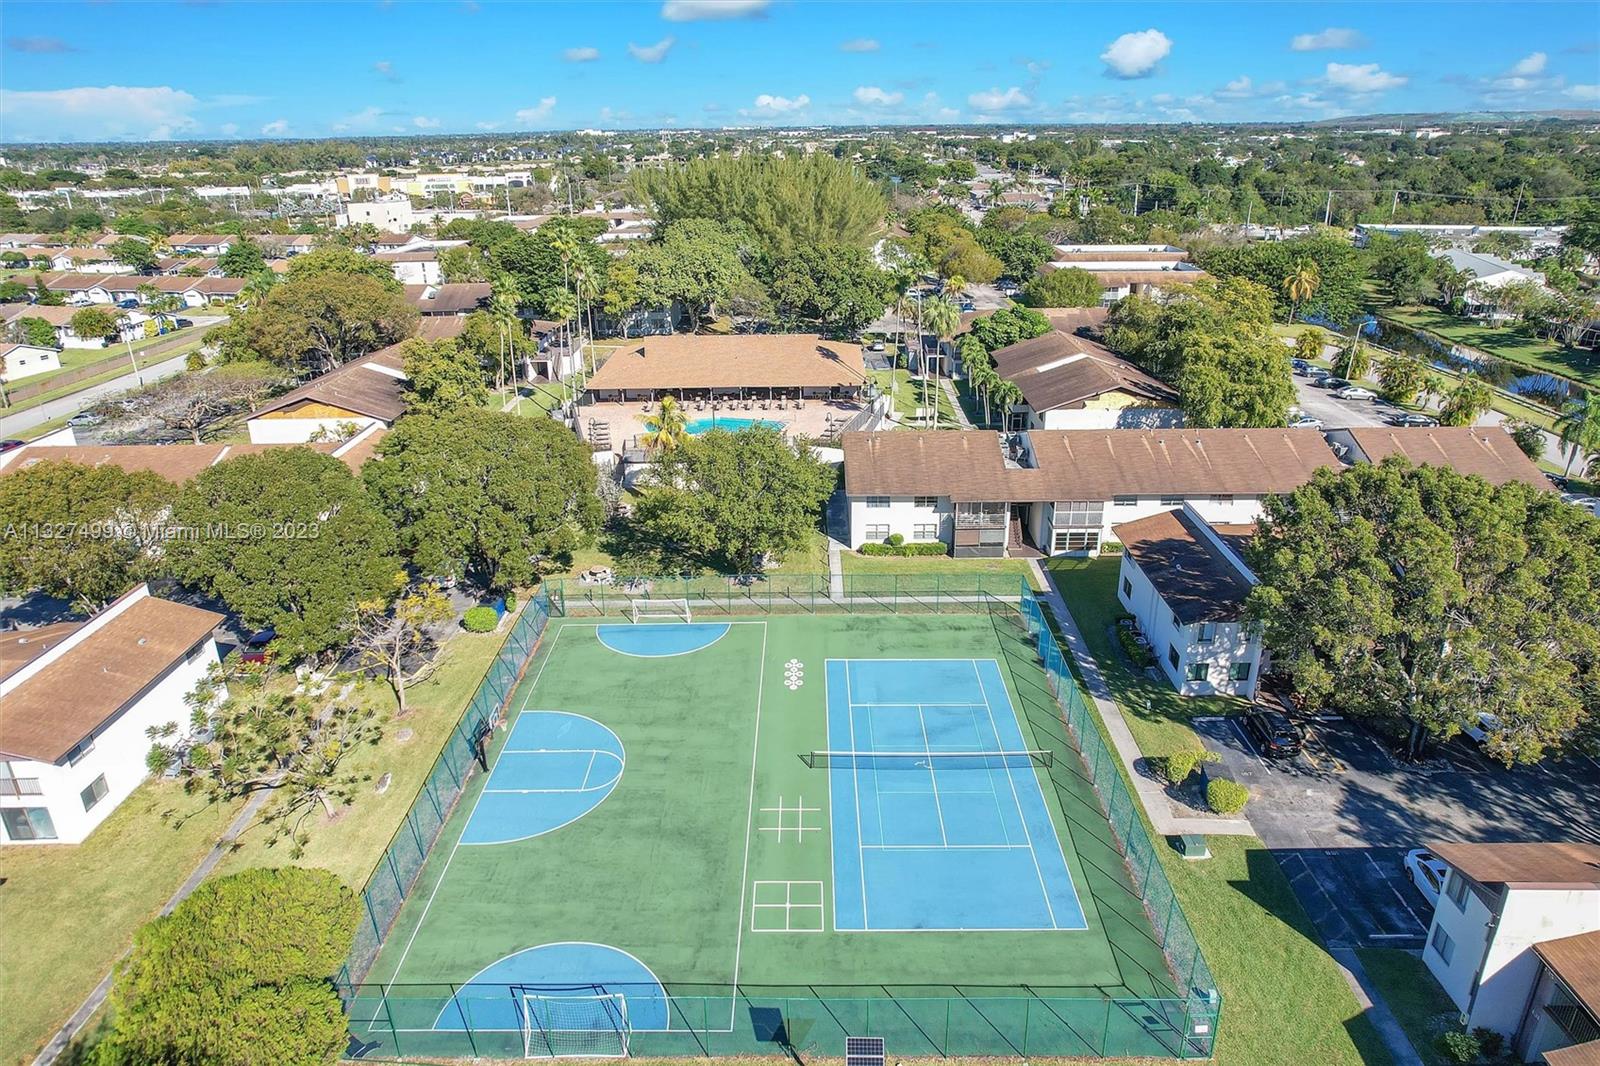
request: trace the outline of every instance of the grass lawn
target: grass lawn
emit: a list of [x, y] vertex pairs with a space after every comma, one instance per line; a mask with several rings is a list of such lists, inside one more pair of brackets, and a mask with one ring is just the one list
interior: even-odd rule
[[[893, 393], [896, 412], [901, 421], [912, 425], [919, 424], [915, 421], [918, 408], [925, 405], [922, 396], [923, 383], [914, 379], [910, 371], [903, 369], [871, 371], [870, 375], [882, 393]], [[939, 422], [941, 426], [952, 427], [959, 425], [954, 409], [947, 395], [940, 388], [937, 392]], [[936, 389], [930, 378], [925, 384], [930, 392]]]
[[[31, 1055], [66, 1019], [131, 943], [135, 929], [154, 916], [208, 852], [235, 813], [237, 806], [209, 807], [190, 797], [172, 782], [152, 781], [140, 787], [81, 845], [35, 846], [0, 846], [0, 871], [6, 880], [0, 894], [0, 937], [5, 961], [0, 972], [0, 1062], [15, 1063]], [[180, 821], [163, 818], [168, 812], [193, 815]]]
[[936, 574], [958, 576], [978, 574], [1010, 574], [1019, 579], [1027, 578], [1034, 587], [1038, 585], [1026, 560], [1011, 558], [956, 559], [948, 556], [895, 557], [865, 556], [852, 552], [841, 552], [841, 568], [845, 575], [859, 574], [863, 575], [910, 574], [921, 575]]
[[[238, 847], [217, 867], [220, 874], [258, 866], [297, 865], [331, 870], [354, 888], [360, 888], [405, 815], [435, 759], [502, 642], [505, 633], [473, 634], [461, 632], [449, 640], [434, 676], [408, 690], [408, 713], [401, 719], [393, 718], [394, 698], [385, 683], [363, 682], [351, 698], [379, 707], [389, 716], [378, 746], [358, 752], [351, 766], [373, 775], [351, 807], [340, 809], [332, 819], [318, 814], [309, 825], [310, 837], [303, 857], [291, 860], [286, 843], [268, 846], [264, 835], [247, 831]], [[375, 783], [384, 772], [392, 775], [388, 789], [380, 795], [374, 793]], [[404, 729], [414, 734], [402, 744], [397, 735]]]
[[1420, 958], [1410, 952], [1384, 948], [1365, 948], [1356, 950], [1363, 967], [1406, 1033], [1416, 1051], [1429, 1066], [1444, 1066], [1451, 1061], [1440, 1053], [1437, 1040], [1444, 1033], [1458, 1028], [1459, 1011]]
[[1496, 327], [1457, 317], [1433, 307], [1406, 306], [1384, 309], [1382, 315], [1404, 325], [1425, 330], [1448, 341], [1469, 346], [1504, 360], [1577, 380], [1593, 386], [1600, 386], [1600, 355], [1581, 349], [1567, 349], [1552, 341], [1527, 334], [1510, 327]]
[[[76, 393], [129, 373], [131, 369], [125, 352], [120, 358], [103, 360], [107, 369], [86, 379], [75, 382], [0, 408], [0, 414], [12, 414], [30, 409], [46, 402]], [[186, 354], [200, 346], [198, 339], [193, 344], [155, 356], [141, 355], [136, 357], [139, 367], [143, 369]], [[23, 379], [21, 384], [27, 384], [33, 381], [48, 383], [52, 375], [41, 375], [36, 379]]]
[[1187, 720], [1195, 716], [1227, 714], [1245, 707], [1243, 701], [1225, 697], [1181, 697], [1164, 678], [1156, 681], [1131, 669], [1109, 632], [1117, 617], [1126, 613], [1116, 596], [1116, 585], [1120, 564], [1120, 556], [1105, 556], [1095, 559], [1057, 559], [1046, 561], [1091, 652], [1100, 665], [1143, 753], [1156, 756], [1200, 746], [1200, 742]]

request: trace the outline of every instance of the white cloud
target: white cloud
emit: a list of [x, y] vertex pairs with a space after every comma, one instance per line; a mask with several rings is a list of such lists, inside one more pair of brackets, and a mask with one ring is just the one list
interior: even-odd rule
[[880, 51], [880, 44], [876, 39], [868, 38], [854, 38], [843, 42], [840, 46], [841, 51], [849, 53], [871, 53]]
[[416, 128], [423, 129], [431, 129], [439, 127], [440, 121], [438, 118], [418, 115], [412, 119], [412, 123]]
[[900, 92], [888, 92], [876, 86], [860, 86], [855, 89], [853, 95], [855, 100], [860, 104], [873, 107], [890, 107], [897, 106], [903, 102], [904, 94]]
[[231, 136], [237, 133], [239, 129], [239, 124], [232, 122], [227, 122], [220, 125], [219, 129], [223, 134]]
[[289, 129], [289, 124], [286, 119], [280, 118], [262, 125], [260, 132], [263, 136], [278, 137], [286, 135]]
[[1370, 94], [1401, 87], [1408, 83], [1409, 77], [1392, 74], [1382, 70], [1377, 63], [1361, 64], [1328, 63], [1326, 67], [1326, 80], [1329, 86], [1354, 94]]
[[1014, 86], [1002, 91], [997, 87], [984, 91], [976, 92], [968, 96], [968, 106], [983, 112], [991, 112], [1026, 108], [1032, 105], [1032, 99], [1020, 88]]
[[568, 62], [579, 63], [591, 62], [600, 59], [601, 53], [596, 47], [575, 47], [564, 50], [563, 59]]
[[1575, 84], [1565, 89], [1565, 95], [1578, 100], [1587, 101], [1600, 101], [1600, 84]]
[[475, 123], [476, 128], [487, 131], [497, 129], [501, 123], [495, 122], [479, 121]]
[[519, 109], [514, 116], [517, 124], [525, 126], [534, 124], [548, 118], [556, 105], [558, 99], [554, 96], [547, 96], [540, 99], [539, 103], [534, 107]]
[[808, 107], [811, 101], [808, 95], [800, 94], [792, 98], [770, 94], [760, 94], [755, 99], [753, 109], [741, 110], [742, 115], [758, 117], [773, 117], [796, 113]]
[[28, 54], [58, 54], [74, 52], [79, 50], [60, 38], [44, 36], [26, 36], [22, 37], [7, 37], [5, 46], [12, 51]]
[[368, 106], [360, 111], [353, 113], [335, 121], [330, 127], [336, 132], [371, 129], [385, 116], [383, 110], [375, 106]]
[[956, 119], [960, 114], [957, 109], [945, 107], [940, 109], [935, 113], [935, 117], [947, 121]]
[[1299, 34], [1292, 38], [1290, 45], [1292, 50], [1301, 52], [1325, 50], [1352, 49], [1363, 47], [1366, 43], [1364, 36], [1353, 28], [1329, 28], [1316, 33]]
[[679, 22], [734, 19], [764, 14], [771, 0], [666, 0], [661, 11], [661, 17], [668, 21]]
[[34, 91], [0, 90], [0, 114], [5, 114], [8, 126], [15, 130], [26, 128], [39, 132], [39, 139], [79, 140], [137, 138], [159, 140], [195, 130], [198, 125], [191, 112], [203, 105], [190, 93], [167, 86], [138, 87], [103, 86]]
[[1227, 83], [1223, 88], [1216, 91], [1215, 96], [1224, 99], [1242, 99], [1247, 98], [1253, 94], [1254, 90], [1252, 79], [1248, 76], [1241, 76]]
[[1149, 75], [1160, 61], [1171, 52], [1172, 42], [1164, 33], [1154, 28], [1141, 31], [1124, 34], [1111, 43], [1100, 56], [1114, 76], [1121, 78], [1136, 78]]
[[1523, 58], [1511, 67], [1508, 73], [1514, 76], [1528, 77], [1542, 74], [1545, 69], [1548, 56], [1543, 52], [1536, 51]]
[[392, 82], [398, 82], [400, 79], [394, 68], [393, 63], [387, 60], [381, 60], [373, 63], [373, 70], [385, 79]]
[[675, 37], [669, 36], [655, 44], [647, 46], [641, 46], [630, 42], [627, 47], [630, 54], [638, 61], [652, 64], [662, 62], [675, 42]]

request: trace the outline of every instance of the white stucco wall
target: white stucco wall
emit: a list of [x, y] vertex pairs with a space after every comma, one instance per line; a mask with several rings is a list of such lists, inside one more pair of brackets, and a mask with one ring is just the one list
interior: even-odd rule
[[357, 426], [356, 433], [360, 433], [379, 423], [377, 419], [352, 415], [340, 418], [256, 418], [247, 421], [250, 442], [254, 444], [289, 444], [310, 442], [321, 433], [324, 439], [339, 439], [342, 428], [350, 424]]
[[869, 541], [882, 542], [883, 536], [867, 536], [868, 526], [888, 525], [888, 535], [898, 533], [908, 541], [925, 541], [930, 538], [916, 536], [916, 527], [920, 525], [937, 525], [937, 539], [949, 544], [953, 538], [953, 507], [948, 497], [939, 497], [935, 507], [917, 506], [915, 496], [888, 496], [889, 506], [884, 508], [868, 506], [869, 496], [849, 497], [850, 547], [855, 548]]
[[[1260, 671], [1261, 641], [1245, 622], [1214, 622], [1209, 641], [1201, 641], [1202, 628], [1199, 624], [1178, 625], [1172, 611], [1130, 555], [1122, 555], [1117, 590], [1119, 601], [1137, 620], [1162, 669], [1176, 690], [1185, 695], [1231, 695], [1253, 699]], [[1229, 680], [1229, 668], [1242, 661], [1251, 664], [1250, 677], [1242, 681]], [[1206, 663], [1207, 675], [1204, 681], [1191, 681], [1186, 677], [1191, 664]], [[1179, 660], [1174, 666], [1169, 652], [1176, 651]]]

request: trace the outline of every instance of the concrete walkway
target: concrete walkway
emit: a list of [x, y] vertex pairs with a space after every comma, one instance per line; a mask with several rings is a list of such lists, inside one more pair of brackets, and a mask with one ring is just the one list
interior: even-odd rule
[[1216, 835], [1256, 835], [1248, 819], [1180, 816], [1173, 812], [1171, 801], [1160, 783], [1150, 778], [1137, 767], [1136, 762], [1142, 754], [1120, 709], [1113, 700], [1109, 685], [1086, 643], [1051, 574], [1036, 560], [1029, 560], [1035, 575], [1047, 590], [1045, 595], [1061, 627], [1068, 651], [1076, 661], [1086, 689], [1105, 725], [1115, 751], [1123, 764], [1155, 831], [1164, 836], [1187, 834]]
[[1333, 948], [1328, 950], [1352, 990], [1359, 1006], [1369, 1017], [1388, 1050], [1396, 1066], [1426, 1066], [1415, 1049], [1395, 1016], [1371, 982], [1354, 950], [1349, 948]]
[[961, 403], [952, 379], [948, 377], [941, 377], [939, 380], [941, 389], [949, 400], [960, 428], [966, 430], [976, 428], [967, 416]]

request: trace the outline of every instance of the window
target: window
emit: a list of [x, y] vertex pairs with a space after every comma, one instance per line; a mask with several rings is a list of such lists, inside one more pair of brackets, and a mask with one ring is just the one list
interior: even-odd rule
[[1084, 551], [1092, 551], [1098, 548], [1100, 535], [1098, 531], [1056, 529], [1053, 534], [1053, 553]]
[[937, 509], [939, 498], [936, 496], [915, 496], [913, 499], [914, 507], [928, 509]]
[[81, 791], [80, 795], [85, 811], [92, 809], [108, 793], [108, 787], [104, 774], [97, 777], [90, 785]]
[[1431, 940], [1431, 946], [1438, 956], [1448, 965], [1452, 961], [1454, 946], [1453, 941], [1441, 926], [1435, 925]]
[[1178, 668], [1180, 661], [1180, 657], [1175, 647], [1169, 645], [1169, 651], [1168, 656], [1170, 664], [1174, 669]]
[[1182, 631], [1183, 625], [1174, 611], [1171, 614], [1171, 625], [1174, 629]]
[[15, 842], [39, 840], [53, 840], [57, 837], [49, 811], [45, 808], [0, 808], [0, 824], [3, 824], [8, 838]]
[[1056, 503], [1053, 523], [1056, 528], [1100, 528], [1103, 524], [1103, 501], [1065, 501]]
[[1181, 507], [1184, 503], [1183, 497], [1179, 496], [1164, 496], [1160, 496], [1160, 506], [1165, 507]]
[[1210, 496], [1210, 503], [1217, 505], [1230, 505], [1234, 503], [1234, 497], [1230, 494], [1214, 494]]
[[866, 507], [870, 509], [887, 509], [890, 505], [890, 497], [886, 496], [868, 496], [866, 499]]
[[890, 526], [886, 524], [870, 524], [865, 527], [865, 539], [869, 542], [881, 542], [887, 539], [890, 535]]
[[93, 738], [88, 738], [73, 747], [66, 755], [67, 765], [74, 766], [94, 750], [95, 742]]
[[1208, 678], [1208, 664], [1201, 662], [1190, 664], [1187, 670], [1186, 675], [1187, 680], [1191, 682], [1205, 682]]
[[1232, 663], [1229, 667], [1229, 680], [1235, 682], [1244, 682], [1250, 680], [1253, 668], [1253, 663], [1247, 661]]
[[932, 524], [916, 524], [913, 528], [913, 539], [919, 541], [935, 541], [939, 539], [937, 523]]
[[1215, 641], [1216, 625], [1214, 622], [1200, 622], [1197, 628], [1197, 642], [1203, 644], [1209, 644]]
[[1129, 507], [1136, 506], [1138, 502], [1138, 496], [1115, 496], [1113, 499], [1113, 505], [1117, 507]]
[[1458, 873], [1451, 872], [1446, 894], [1459, 910], [1464, 912], [1468, 890], [1465, 877]]
[[1122, 588], [1125, 596], [1131, 597], [1133, 591], [1130, 579], [1124, 578], [1122, 582]]

